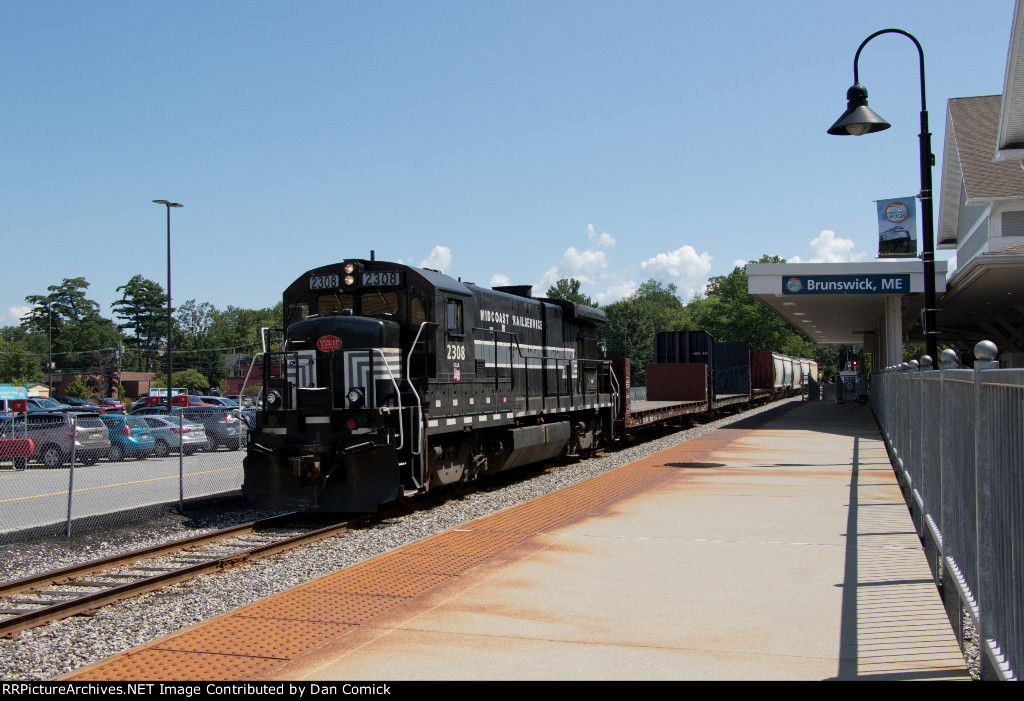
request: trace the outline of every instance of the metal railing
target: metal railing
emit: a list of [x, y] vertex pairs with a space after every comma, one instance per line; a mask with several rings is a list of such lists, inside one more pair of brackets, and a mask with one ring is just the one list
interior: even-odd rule
[[975, 347], [976, 364], [972, 370], [958, 367], [954, 350], [943, 350], [940, 370], [932, 370], [929, 356], [872, 374], [871, 403], [946, 605], [948, 612], [963, 646], [964, 612], [970, 617], [979, 646], [982, 679], [1013, 679], [1024, 662], [1024, 370], [1001, 369], [995, 360], [997, 348], [985, 340]]

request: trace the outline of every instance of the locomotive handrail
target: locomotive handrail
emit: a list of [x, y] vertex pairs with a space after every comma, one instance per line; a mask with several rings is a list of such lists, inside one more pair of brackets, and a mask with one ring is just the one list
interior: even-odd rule
[[243, 407], [243, 403], [242, 398], [244, 394], [244, 390], [247, 384], [252, 371], [255, 366], [257, 360], [261, 355], [265, 355], [265, 351], [255, 353], [250, 364], [249, 370], [247, 372], [240, 389], [239, 390], [239, 405], [240, 411]]
[[[395, 450], [401, 450], [404, 446], [404, 429], [402, 423], [402, 410], [401, 391], [394, 377], [389, 364], [381, 348], [353, 348], [340, 351], [334, 350], [329, 351], [328, 356], [331, 360], [328, 365], [331, 378], [331, 387], [335, 387], [334, 370], [335, 363], [333, 361], [335, 354], [340, 352], [343, 356], [350, 353], [366, 353], [370, 359], [369, 379], [372, 408], [377, 409], [382, 408], [377, 406], [375, 368], [373, 360], [373, 354], [379, 354], [394, 388], [399, 416], [399, 443]], [[331, 411], [346, 408], [336, 406], [334, 396], [332, 391], [331, 400]]]
[[[402, 410], [401, 391], [394, 377], [389, 364], [381, 349], [379, 348], [369, 348], [367, 352], [379, 354], [396, 393], [396, 400], [398, 404], [398, 409], [399, 419], [398, 423], [399, 427], [399, 444], [395, 450], [401, 450], [404, 446], [404, 431], [402, 419]], [[371, 357], [371, 365], [370, 374], [371, 382], [375, 382], [373, 365]], [[376, 392], [374, 388], [374, 403], [376, 406]]]
[[414, 448], [410, 448], [410, 455], [419, 456], [420, 482], [416, 487], [422, 486], [426, 470], [423, 455], [423, 441], [424, 423], [422, 419], [422, 400], [411, 380], [412, 374], [411, 361], [412, 355], [420, 341], [420, 337], [425, 327], [430, 324], [437, 326], [437, 322], [425, 321], [420, 324], [416, 335], [412, 341], [406, 361], [406, 380], [409, 387], [416, 399], [416, 419], [418, 426], [417, 435], [417, 443]]
[[[497, 334], [503, 334], [510, 337], [509, 344], [509, 380], [512, 384], [512, 388], [515, 388], [514, 366], [510, 347], [514, 344], [519, 357], [525, 360], [531, 357], [523, 355], [518, 339], [515, 332], [479, 327], [472, 327], [471, 331], [488, 332], [494, 334], [494, 340], [495, 389], [497, 389], [500, 379], [497, 372], [498, 367], [497, 338]], [[528, 371], [528, 366], [524, 363], [524, 371]], [[530, 384], [527, 381], [527, 393]]]

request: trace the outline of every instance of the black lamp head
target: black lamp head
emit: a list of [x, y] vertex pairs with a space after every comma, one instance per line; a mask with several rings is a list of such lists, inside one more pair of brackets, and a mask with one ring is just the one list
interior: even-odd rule
[[869, 108], [867, 104], [868, 92], [864, 86], [858, 83], [850, 87], [847, 93], [848, 105], [847, 109], [837, 121], [829, 128], [827, 133], [833, 135], [861, 135], [888, 129], [891, 125]]

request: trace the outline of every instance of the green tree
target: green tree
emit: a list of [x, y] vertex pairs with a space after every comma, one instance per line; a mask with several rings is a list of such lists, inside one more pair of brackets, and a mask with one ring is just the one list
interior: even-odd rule
[[[737, 266], [730, 274], [710, 278], [704, 297], [694, 298], [687, 306], [693, 329], [709, 331], [717, 341], [745, 341], [754, 349], [770, 350], [794, 356], [811, 357], [813, 350], [812, 342], [780, 316], [760, 303], [748, 293], [747, 275], [743, 266]], [[756, 263], [785, 263], [784, 259], [774, 256], [764, 255]]]
[[22, 328], [14, 326], [9, 326], [0, 329], [0, 382], [24, 385], [43, 376], [43, 367], [40, 358], [28, 350], [26, 339], [27, 335]]
[[166, 335], [167, 326], [166, 319], [167, 297], [160, 285], [139, 275], [135, 275], [128, 283], [117, 288], [117, 292], [122, 292], [122, 298], [112, 303], [113, 313], [123, 321], [118, 327], [122, 330], [131, 330], [126, 342], [135, 346], [137, 371], [142, 371], [144, 367], [149, 367], [149, 360], [157, 350], [160, 342]]
[[685, 329], [686, 314], [674, 284], [665, 285], [655, 280], [651, 279], [644, 283], [629, 297], [604, 307], [609, 322], [599, 330], [598, 337], [610, 355], [629, 355], [632, 381], [635, 386], [642, 386], [645, 380], [646, 365], [653, 360], [654, 336], [659, 331]]
[[[193, 369], [186, 369], [179, 371], [173, 371], [173, 383], [174, 387], [183, 387], [193, 391], [200, 391], [205, 392], [209, 390], [210, 383], [207, 377], [203, 374]], [[154, 374], [150, 384], [151, 388], [167, 388], [167, 375], [161, 371]]]
[[25, 300], [34, 306], [21, 320], [21, 326], [28, 335], [28, 346], [30, 351], [44, 356], [52, 352], [55, 365], [66, 370], [83, 369], [87, 362], [86, 351], [104, 351], [109, 362], [115, 362], [113, 351], [121, 342], [120, 332], [112, 321], [99, 315], [99, 304], [86, 297], [85, 292], [89, 285], [83, 277], [63, 279], [62, 284], [47, 287], [48, 295], [27, 295]]
[[65, 392], [67, 396], [80, 399], [87, 399], [90, 395], [90, 388], [82, 378], [78, 377], [66, 388]]
[[592, 307], [596, 307], [597, 303], [590, 297], [580, 292], [581, 281], [575, 278], [565, 278], [557, 280], [555, 284], [549, 287], [547, 291], [547, 298], [564, 300]]

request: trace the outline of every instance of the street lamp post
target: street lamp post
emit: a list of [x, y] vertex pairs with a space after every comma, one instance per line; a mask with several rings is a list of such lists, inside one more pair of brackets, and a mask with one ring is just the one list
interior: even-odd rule
[[906, 31], [891, 28], [877, 31], [862, 42], [856, 53], [854, 63], [854, 84], [847, 92], [848, 108], [827, 132], [833, 135], [861, 135], [888, 129], [891, 125], [867, 107], [867, 89], [859, 83], [858, 64], [859, 57], [866, 44], [877, 36], [888, 33], [902, 34], [912, 40], [919, 51], [921, 107], [920, 119], [921, 129], [919, 136], [920, 158], [923, 250], [921, 255], [924, 271], [925, 302], [924, 331], [928, 356], [934, 359], [938, 357], [937, 350], [936, 307], [933, 212], [932, 174], [935, 158], [931, 151], [931, 135], [929, 131], [926, 101], [924, 59], [922, 47], [916, 38]]
[[168, 417], [171, 417], [172, 407], [172, 325], [171, 280], [171, 249], [170, 208], [181, 208], [183, 205], [165, 200], [154, 200], [153, 202], [165, 206], [167, 213], [167, 401]]
[[52, 356], [52, 316], [51, 301], [47, 299], [48, 329], [48, 351], [47, 374], [47, 380], [48, 396], [53, 397], [52, 380], [52, 373], [53, 369]]

